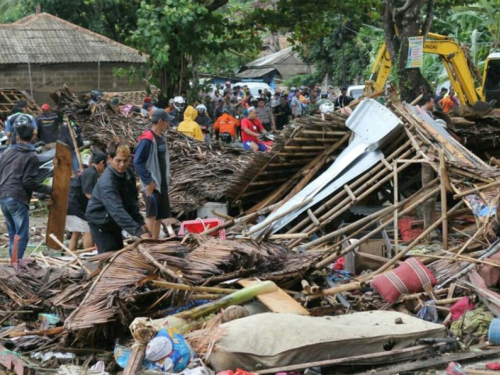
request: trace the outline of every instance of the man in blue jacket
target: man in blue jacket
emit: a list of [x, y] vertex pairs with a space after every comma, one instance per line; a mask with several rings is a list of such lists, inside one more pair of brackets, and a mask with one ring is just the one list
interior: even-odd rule
[[135, 176], [132, 170], [128, 168], [130, 160], [130, 147], [124, 142], [111, 141], [108, 145], [108, 166], [95, 186], [88, 204], [85, 215], [88, 222], [92, 237], [99, 253], [123, 249], [122, 229], [130, 234], [144, 239], [150, 238], [144, 220], [139, 211], [139, 204]]
[[167, 142], [163, 134], [170, 127], [170, 123], [174, 118], [161, 109], [153, 111], [151, 119], [152, 123], [151, 128], [146, 130], [139, 138], [139, 143], [135, 151], [134, 164], [136, 170], [140, 178], [146, 205], [146, 223], [153, 239], [158, 239], [160, 232], [162, 219], [171, 218], [171, 213], [168, 194], [168, 189], [170, 178], [170, 161]]
[[4, 152], [0, 161], [0, 201], [2, 212], [4, 216], [9, 236], [9, 250], [11, 258], [12, 254], [15, 235], [19, 235], [18, 250], [18, 259], [22, 258], [28, 243], [29, 237], [29, 206], [33, 191], [48, 194], [52, 194], [52, 187], [37, 183], [37, 177], [39, 170], [39, 162], [34, 150], [32, 139], [34, 135], [34, 127], [30, 124], [26, 125], [20, 125], [16, 127], [16, 134], [18, 142]]

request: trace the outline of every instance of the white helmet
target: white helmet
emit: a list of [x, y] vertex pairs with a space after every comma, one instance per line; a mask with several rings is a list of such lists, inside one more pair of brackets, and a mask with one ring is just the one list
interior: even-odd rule
[[207, 107], [203, 104], [200, 104], [196, 106], [196, 110], [200, 112], [205, 112], [207, 111]]
[[176, 96], [174, 99], [174, 107], [179, 111], [183, 111], [185, 106], [185, 101], [183, 97], [181, 96]]
[[322, 113], [333, 113], [334, 111], [334, 104], [330, 101], [321, 104], [319, 108]]

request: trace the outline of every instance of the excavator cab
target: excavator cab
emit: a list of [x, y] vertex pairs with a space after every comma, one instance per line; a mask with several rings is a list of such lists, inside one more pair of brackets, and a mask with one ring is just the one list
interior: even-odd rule
[[500, 108], [500, 52], [494, 52], [489, 55], [486, 59], [483, 74], [483, 81], [481, 89], [482, 95], [487, 102], [496, 101], [495, 108]]

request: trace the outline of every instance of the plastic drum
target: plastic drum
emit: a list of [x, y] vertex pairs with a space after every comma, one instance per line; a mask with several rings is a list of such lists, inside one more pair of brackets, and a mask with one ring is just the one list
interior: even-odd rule
[[500, 345], [500, 319], [496, 318], [494, 319], [493, 319], [489, 327], [488, 334], [488, 340], [491, 345]]

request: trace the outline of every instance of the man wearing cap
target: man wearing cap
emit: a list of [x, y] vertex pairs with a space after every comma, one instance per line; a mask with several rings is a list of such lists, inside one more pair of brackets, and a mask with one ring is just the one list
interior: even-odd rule
[[257, 113], [255, 107], [249, 107], [247, 110], [248, 114], [247, 118], [243, 119], [241, 123], [241, 134], [243, 146], [246, 150], [251, 150], [255, 152], [259, 151], [264, 152], [268, 150], [265, 145], [259, 141], [258, 137], [262, 134], [266, 134], [267, 133], [265, 129], [262, 124], [257, 117]]
[[56, 113], [52, 111], [49, 104], [46, 103], [41, 106], [43, 113], [37, 117], [38, 133], [38, 138], [48, 146], [47, 148], [51, 148], [58, 140], [60, 128], [62, 124], [62, 118]]
[[7, 143], [13, 145], [17, 143], [16, 136], [16, 130], [17, 126], [24, 125], [32, 126], [34, 130], [34, 137], [38, 136], [37, 135], [37, 126], [36, 119], [32, 116], [27, 113], [28, 109], [27, 101], [20, 100], [16, 105], [12, 112], [12, 115], [8, 117], [5, 123], [5, 128], [6, 134], [8, 138]]
[[151, 120], [152, 124], [151, 128], [146, 130], [139, 138], [139, 143], [136, 149], [134, 159], [134, 167], [140, 178], [146, 205], [146, 224], [154, 240], [159, 238], [162, 220], [171, 217], [171, 212], [168, 194], [168, 187], [170, 184], [170, 160], [167, 143], [163, 133], [169, 129], [173, 117], [162, 110], [153, 111]]
[[150, 238], [149, 231], [139, 210], [139, 201], [135, 174], [129, 166], [131, 153], [129, 145], [122, 141], [110, 141], [107, 146], [108, 158], [108, 166], [105, 170], [95, 186], [85, 214], [88, 222], [92, 238], [96, 245], [98, 253], [104, 253], [110, 251], [119, 250], [124, 248], [122, 230], [132, 235], [144, 239]]
[[272, 109], [270, 107], [266, 105], [266, 100], [263, 98], [259, 98], [258, 101], [258, 106], [256, 109], [257, 117], [260, 121], [266, 130], [267, 131], [272, 131], [270, 130], [276, 131], [275, 119], [274, 118]]
[[70, 186], [66, 224], [66, 230], [72, 233], [69, 248], [74, 251], [77, 247], [80, 236], [83, 232], [83, 247], [87, 249], [93, 246], [92, 237], [90, 233], [90, 229], [85, 216], [85, 212], [87, 208], [89, 200], [92, 196], [92, 192], [97, 182], [98, 178], [104, 171], [106, 167], [107, 154], [100, 152], [95, 152], [92, 156], [90, 166], [82, 172], [77, 174], [71, 181]]

